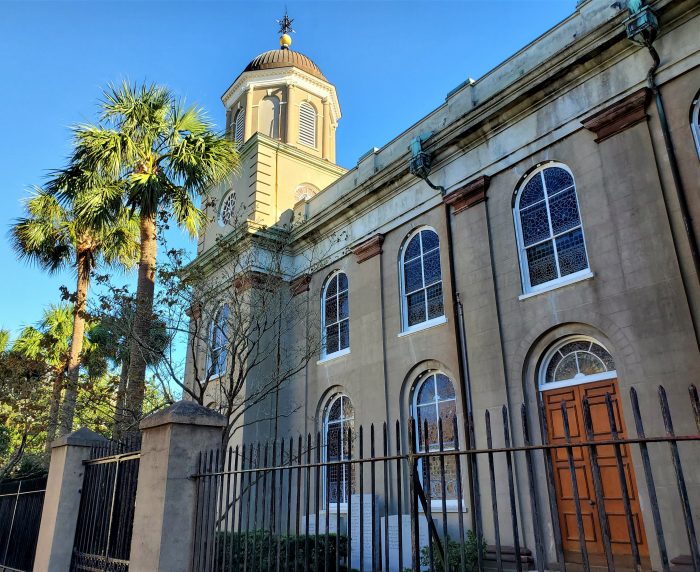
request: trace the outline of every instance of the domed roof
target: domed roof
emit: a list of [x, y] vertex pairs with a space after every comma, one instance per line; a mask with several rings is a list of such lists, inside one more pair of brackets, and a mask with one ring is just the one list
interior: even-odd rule
[[287, 67], [295, 67], [304, 71], [326, 82], [327, 80], [320, 69], [311, 59], [299, 52], [288, 49], [278, 49], [265, 52], [259, 55], [252, 60], [245, 69], [244, 72]]

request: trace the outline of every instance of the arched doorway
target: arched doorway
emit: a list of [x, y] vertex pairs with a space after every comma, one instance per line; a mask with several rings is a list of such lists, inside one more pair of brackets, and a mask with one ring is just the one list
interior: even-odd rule
[[[545, 355], [539, 375], [539, 386], [547, 422], [549, 444], [562, 444], [566, 441], [561, 404], [565, 401], [571, 441], [575, 443], [588, 440], [584, 423], [583, 400], [588, 398], [594, 442], [612, 439], [605, 394], [610, 394], [615, 423], [620, 437], [625, 439], [626, 433], [614, 359], [608, 350], [597, 340], [584, 336], [571, 336], [558, 341]], [[601, 480], [604, 509], [610, 532], [611, 547], [616, 566], [623, 567], [633, 565], [630, 537], [628, 531], [621, 485], [613, 445], [596, 447]], [[573, 453], [586, 546], [591, 565], [604, 564], [605, 558], [602, 529], [597, 505], [589, 447], [573, 447]], [[581, 562], [581, 552], [571, 474], [567, 452], [564, 448], [552, 450], [553, 477], [563, 548], [567, 562]], [[622, 446], [621, 451], [635, 530], [635, 535], [643, 562], [648, 565], [648, 548], [629, 446]]]

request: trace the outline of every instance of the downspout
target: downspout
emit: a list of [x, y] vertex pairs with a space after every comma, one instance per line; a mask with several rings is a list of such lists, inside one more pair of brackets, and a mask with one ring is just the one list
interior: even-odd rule
[[[456, 285], [456, 280], [453, 250], [453, 235], [449, 205], [444, 203], [445, 211], [445, 220], [447, 239], [447, 251], [455, 326], [458, 341], [457, 346], [459, 357], [459, 371], [460, 377], [463, 381], [463, 391], [460, 391], [462, 407], [466, 414], [465, 425], [465, 431], [467, 438], [467, 450], [476, 448], [473, 426], [473, 412], [472, 391], [469, 370], [466, 336], [462, 303]], [[422, 149], [422, 144], [432, 133], [428, 133], [413, 139], [410, 146], [411, 156], [409, 167], [410, 172], [421, 179], [431, 188], [440, 192], [443, 198], [446, 194], [445, 187], [433, 184], [428, 178], [432, 161], [432, 156]], [[480, 510], [480, 502], [478, 498], [478, 475], [469, 461], [467, 467], [470, 502], [472, 508], [471, 515], [471, 525], [478, 538], [482, 538]]]
[[[647, 82], [654, 97], [672, 177], [682, 219], [684, 230], [690, 251], [696, 276], [696, 280], [700, 281], [700, 255], [696, 236], [692, 227], [692, 217], [689, 211], [686, 191], [681, 177], [676, 154], [673, 144], [662, 95], [660, 90], [655, 80], [655, 75], [660, 63], [659, 54], [650, 42], [646, 46], [653, 60], [653, 64], [647, 75]], [[696, 345], [700, 351], [700, 331], [691, 305], [690, 317], [695, 334]], [[687, 279], [681, 270], [681, 278], [686, 299], [690, 301], [690, 294]], [[678, 254], [677, 239], [672, 228], [672, 236]], [[663, 196], [666, 208], [670, 215], [670, 210], [665, 193]]]
[[[628, 39], [634, 43], [647, 49], [651, 56], [653, 63], [647, 74], [647, 83], [654, 97], [668, 160], [684, 229], [696, 275], [696, 280], [700, 283], [700, 254], [697, 238], [692, 227], [692, 217], [689, 211], [686, 192], [681, 176], [668, 122], [662, 95], [655, 78], [660, 62], [660, 57], [653, 44], [657, 37], [660, 27], [655, 13], [643, 0], [639, 0], [634, 6], [631, 2], [627, 2], [627, 8], [630, 15], [624, 22]], [[700, 329], [693, 311], [688, 281], [681, 268], [680, 274], [685, 296], [690, 308], [690, 316], [695, 336], [696, 345], [700, 351]], [[678, 238], [674, 230], [670, 216], [671, 210], [666, 193], [662, 192], [664, 203], [669, 219], [670, 228], [675, 251], [680, 263]], [[612, 7], [621, 7], [621, 3], [617, 2]]]

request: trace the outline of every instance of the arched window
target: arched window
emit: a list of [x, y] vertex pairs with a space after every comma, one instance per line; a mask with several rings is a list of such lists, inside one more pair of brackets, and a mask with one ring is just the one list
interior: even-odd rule
[[303, 200], [307, 200], [311, 198], [316, 195], [319, 191], [318, 187], [310, 183], [302, 183], [296, 187], [294, 194], [295, 203]]
[[444, 319], [443, 295], [441, 273], [439, 237], [432, 228], [424, 228], [415, 232], [407, 241], [402, 251], [400, 264], [401, 270], [402, 323], [404, 331], [416, 326]]
[[228, 336], [229, 330], [230, 310], [228, 304], [223, 304], [218, 310], [211, 325], [208, 374], [213, 377], [225, 374], [228, 355]]
[[697, 153], [700, 159], [700, 92], [698, 92], [694, 101], [693, 102], [691, 110], [691, 129], [695, 141], [696, 149]]
[[[324, 439], [325, 459], [327, 463], [347, 461], [351, 458], [354, 422], [354, 410], [350, 399], [341, 393], [331, 398], [326, 407], [324, 419]], [[354, 490], [354, 471], [346, 464], [340, 465], [328, 465], [326, 473], [326, 489], [328, 502], [334, 504], [346, 504]]]
[[218, 222], [220, 226], [224, 227], [233, 222], [234, 222], [235, 212], [235, 194], [231, 189], [224, 197], [221, 202], [219, 210]]
[[235, 116], [234, 123], [234, 138], [236, 142], [240, 145], [244, 142], [245, 128], [245, 112], [243, 108], [242, 108], [237, 111]]
[[316, 112], [314, 107], [308, 102], [304, 101], [300, 104], [299, 113], [299, 142], [310, 147], [316, 148]]
[[617, 377], [614, 360], [612, 356], [605, 347], [595, 340], [585, 336], [570, 336], [561, 341], [549, 351], [544, 360], [540, 378], [540, 388], [545, 390], [614, 378]]
[[272, 138], [279, 139], [279, 115], [280, 103], [278, 98], [274, 96], [267, 96], [261, 100], [258, 111], [259, 122], [258, 131]]
[[[441, 436], [443, 450], [454, 450], [456, 441], [455, 436], [456, 397], [454, 387], [451, 381], [445, 374], [438, 372], [430, 372], [419, 379], [414, 392], [414, 417], [418, 426], [416, 431], [417, 439], [416, 445], [419, 452], [440, 451]], [[443, 493], [440, 457], [436, 456], [420, 462], [420, 471], [424, 488], [433, 500], [441, 501], [444, 493], [449, 501], [457, 499], [457, 478], [456, 463], [454, 457], [445, 457], [445, 489]], [[439, 419], [442, 426], [442, 433], [440, 429]]]
[[563, 165], [551, 164], [537, 170], [526, 179], [518, 192], [514, 213], [518, 241], [523, 287], [524, 292], [535, 292], [563, 282], [570, 281], [589, 273], [589, 267], [573, 174]]
[[323, 290], [322, 301], [322, 328], [323, 340], [322, 357], [329, 357], [349, 352], [350, 345], [349, 340], [349, 311], [348, 288], [348, 278], [344, 272], [336, 272], [329, 277]]

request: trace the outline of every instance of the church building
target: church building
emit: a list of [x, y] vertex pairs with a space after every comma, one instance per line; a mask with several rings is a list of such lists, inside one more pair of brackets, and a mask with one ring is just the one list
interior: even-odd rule
[[[360, 454], [353, 427], [373, 425], [404, 451], [491, 446], [484, 419], [488, 411], [493, 427], [493, 446], [504, 447], [502, 406], [512, 443], [567, 443], [561, 410], [565, 402], [571, 438], [586, 436], [583, 407], [590, 405], [594, 438], [610, 438], [606, 401], [608, 394], [620, 437], [636, 438], [634, 393], [649, 436], [667, 434], [659, 408], [658, 386], [664, 386], [677, 435], [699, 433], [687, 388], [700, 380], [700, 6], [696, 0], [657, 0], [613, 7], [610, 0], [580, 0], [569, 17], [476, 81], [469, 79], [445, 95], [444, 103], [384, 146], [366, 153], [348, 170], [336, 164], [336, 130], [342, 127], [341, 96], [331, 82], [334, 74], [294, 49], [286, 32], [278, 47], [253, 58], [222, 96], [228, 131], [239, 145], [240, 167], [231, 181], [213, 191], [193, 267], [206, 282], [227, 284], [209, 303], [204, 337], [188, 355], [187, 384], [207, 371], [211, 407], [217, 407], [217, 382], [234, 365], [225, 339], [232, 309], [226, 295], [270, 287], [263, 275], [273, 273], [283, 305], [301, 312], [292, 325], [279, 323], [264, 334], [275, 347], [244, 379], [247, 388], [257, 387], [291, 360], [283, 383], [243, 412], [233, 444], [319, 434], [324, 444], [323, 459], [342, 459]], [[582, 504], [573, 501], [566, 456], [553, 455], [552, 486], [547, 486], [545, 454], [534, 454], [534, 487], [528, 487], [528, 467], [520, 456], [513, 460], [521, 543], [535, 558], [539, 538], [545, 563], [581, 561], [576, 512], [581, 511], [589, 555], [605, 554], [588, 457], [575, 460]], [[489, 471], [485, 458], [458, 485], [454, 461], [448, 457], [432, 512], [448, 511], [451, 528], [460, 509], [471, 518], [480, 501], [484, 539], [491, 545], [494, 534]], [[646, 569], [662, 569], [640, 451], [629, 448], [622, 451], [638, 551]], [[650, 448], [668, 557], [690, 553], [684, 523], [675, 509], [678, 493], [667, 448]], [[633, 554], [619, 492], [603, 470], [603, 492], [614, 554], [623, 559]], [[341, 482], [334, 509], [345, 514], [358, 483], [341, 470], [325, 474], [331, 489]], [[226, 253], [255, 244], [256, 236], [275, 243], [267, 263], [243, 264], [240, 253], [230, 260]], [[684, 458], [690, 507], [700, 527], [700, 462]], [[407, 427], [411, 418], [430, 428], [412, 444]], [[501, 524], [511, 522], [511, 508], [504, 496], [498, 506]], [[385, 514], [395, 514], [403, 498], [383, 498]], [[497, 495], [507, 495], [507, 478], [496, 478]], [[500, 533], [504, 544], [514, 544], [508, 526]], [[427, 478], [440, 479], [426, 463]]]

